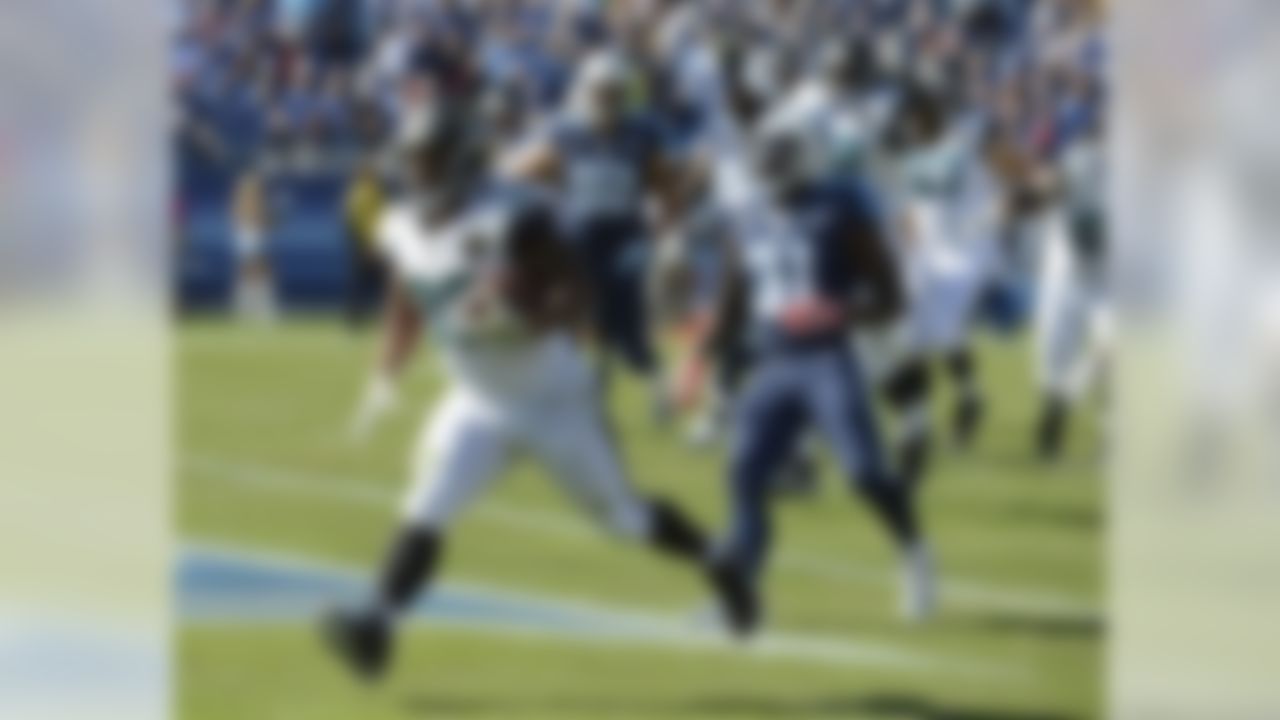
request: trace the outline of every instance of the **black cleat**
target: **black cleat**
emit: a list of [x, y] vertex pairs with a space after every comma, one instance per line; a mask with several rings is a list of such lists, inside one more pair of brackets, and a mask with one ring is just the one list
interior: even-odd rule
[[366, 681], [375, 681], [379, 679], [389, 663], [392, 647], [392, 635], [386, 622], [370, 613], [347, 610], [336, 610], [324, 617], [322, 628], [325, 641], [330, 649], [355, 676]]
[[954, 440], [960, 449], [966, 449], [971, 446], [982, 424], [985, 413], [985, 403], [980, 397], [967, 397], [957, 403], [954, 411], [952, 426]]
[[708, 575], [730, 629], [736, 637], [745, 638], [753, 634], [760, 622], [761, 613], [760, 602], [756, 588], [743, 570], [734, 563], [723, 562], [709, 568]]

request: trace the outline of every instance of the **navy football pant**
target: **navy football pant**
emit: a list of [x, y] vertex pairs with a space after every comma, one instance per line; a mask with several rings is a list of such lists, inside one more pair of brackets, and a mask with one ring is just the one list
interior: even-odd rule
[[844, 471], [901, 544], [912, 541], [916, 533], [912, 502], [907, 490], [887, 464], [871, 405], [872, 399], [850, 350], [844, 347], [831, 347], [761, 357], [738, 401], [730, 461], [731, 523], [723, 553], [755, 574], [761, 572], [771, 540], [770, 508], [771, 486], [777, 472], [789, 461], [801, 436], [812, 426], [825, 438]]
[[650, 335], [647, 296], [647, 248], [642, 236], [620, 228], [612, 231], [596, 231], [581, 244], [593, 296], [594, 323], [600, 340], [606, 351], [621, 358], [626, 365], [639, 374], [650, 375], [657, 369], [658, 359]]

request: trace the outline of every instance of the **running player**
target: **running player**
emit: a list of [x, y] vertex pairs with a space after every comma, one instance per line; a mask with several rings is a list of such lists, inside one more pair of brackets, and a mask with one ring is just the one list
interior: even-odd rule
[[[870, 396], [848, 339], [851, 326], [873, 326], [889, 321], [901, 312], [903, 296], [882, 235], [879, 216], [859, 187], [823, 181], [821, 146], [805, 128], [766, 119], [752, 153], [756, 175], [766, 184], [767, 192], [749, 207], [735, 208], [737, 254], [722, 302], [722, 317], [733, 317], [744, 309], [749, 314], [754, 343], [754, 368], [738, 400], [729, 469], [732, 521], [721, 558], [749, 575], [757, 589], [771, 541], [770, 487], [808, 427], [815, 426], [825, 437], [850, 480], [854, 481], [901, 551], [904, 564], [903, 614], [915, 620], [929, 615], [933, 605], [932, 560], [919, 527], [912, 493], [883, 455]], [[752, 592], [748, 629], [760, 622], [759, 592]]]
[[397, 281], [390, 302], [385, 351], [357, 423], [367, 428], [394, 397], [394, 380], [411, 357], [422, 327], [430, 327], [449, 379], [449, 389], [423, 428], [401, 526], [388, 552], [372, 598], [365, 606], [340, 610], [327, 619], [325, 629], [334, 651], [356, 674], [377, 678], [390, 660], [394, 627], [434, 576], [450, 524], [499, 473], [512, 452], [525, 451], [545, 463], [573, 498], [608, 529], [624, 538], [641, 541], [700, 568], [720, 598], [731, 623], [745, 624], [744, 584], [735, 568], [713, 566], [702, 531], [669, 502], [640, 498], [627, 479], [601, 413], [594, 375], [574, 337], [587, 303], [579, 274], [560, 240], [553, 216], [526, 192], [504, 187], [486, 178], [472, 119], [438, 108], [408, 118], [405, 140], [413, 195], [387, 211], [380, 227], [380, 244]]

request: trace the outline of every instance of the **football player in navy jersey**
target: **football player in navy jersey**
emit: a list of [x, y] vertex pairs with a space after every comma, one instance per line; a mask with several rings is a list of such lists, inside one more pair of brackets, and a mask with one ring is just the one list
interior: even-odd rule
[[[872, 396], [847, 340], [852, 326], [878, 326], [902, 312], [903, 292], [884, 241], [878, 214], [867, 192], [852, 183], [824, 180], [820, 153], [811, 133], [794, 122], [765, 120], [752, 148], [752, 164], [765, 192], [733, 212], [735, 249], [721, 305], [723, 318], [748, 315], [755, 365], [737, 401], [730, 458], [731, 527], [720, 551], [721, 561], [741, 568], [759, 584], [771, 540], [770, 486], [810, 426], [818, 431], [902, 552], [904, 576], [902, 611], [909, 619], [922, 619], [933, 610], [933, 563], [918, 521], [912, 493], [893, 468], [882, 447], [872, 407]], [[749, 632], [760, 622], [760, 598], [756, 592], [741, 632]]]
[[671, 175], [659, 126], [631, 109], [629, 96], [634, 78], [624, 58], [614, 53], [603, 51], [586, 59], [576, 79], [567, 114], [553, 123], [542, 142], [535, 144], [508, 165], [514, 175], [550, 182], [560, 190], [562, 214], [569, 239], [583, 259], [595, 298], [595, 324], [598, 337], [608, 356], [615, 356], [649, 381], [656, 415], [665, 416], [670, 398], [651, 336], [647, 308], [647, 271], [649, 260], [647, 208], [651, 199], [663, 200], [664, 179]]

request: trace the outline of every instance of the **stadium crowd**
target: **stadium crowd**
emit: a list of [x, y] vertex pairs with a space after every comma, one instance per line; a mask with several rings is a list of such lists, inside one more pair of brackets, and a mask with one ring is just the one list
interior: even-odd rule
[[233, 176], [254, 167], [353, 171], [363, 154], [378, 150], [401, 106], [435, 96], [458, 98], [493, 91], [527, 109], [537, 119], [560, 109], [574, 72], [586, 55], [606, 45], [622, 49], [638, 69], [632, 102], [653, 115], [677, 143], [696, 139], [708, 97], [697, 84], [707, 49], [744, 47], [752, 85], [763, 103], [778, 98], [813, 67], [826, 38], [865, 38], [874, 47], [877, 77], [888, 88], [913, 80], [934, 84], [1039, 159], [1052, 158], [1099, 109], [1104, 50], [1096, 3], [1078, 0], [626, 0], [182, 0], [173, 52], [183, 162], [207, 164]]

